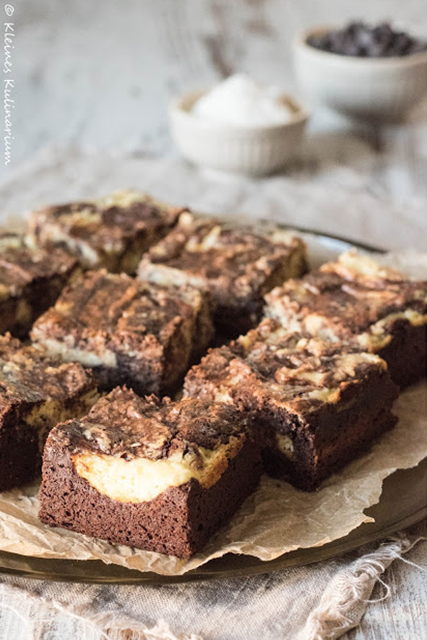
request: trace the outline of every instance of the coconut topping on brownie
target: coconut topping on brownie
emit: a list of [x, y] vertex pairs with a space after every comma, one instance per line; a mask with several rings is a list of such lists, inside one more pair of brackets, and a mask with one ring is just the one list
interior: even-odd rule
[[345, 349], [333, 344], [295, 334], [289, 334], [276, 320], [264, 319], [258, 328], [239, 338], [230, 345], [211, 350], [198, 366], [194, 367], [187, 375], [184, 388], [187, 394], [225, 401], [230, 401], [239, 394], [239, 390], [244, 389], [253, 396], [257, 396], [261, 402], [275, 398], [295, 412], [316, 410], [322, 402], [338, 402], [341, 388], [347, 383], [363, 378], [372, 369], [386, 370], [386, 363], [377, 356], [354, 349]]
[[286, 278], [301, 275], [306, 269], [305, 245], [302, 241], [289, 232], [277, 230], [263, 232], [249, 227], [237, 227], [213, 218], [198, 218], [187, 212], [180, 216], [178, 224], [170, 234], [151, 249], [141, 262], [138, 271], [140, 278], [162, 283], [184, 282], [210, 291], [218, 323], [231, 326], [234, 322], [238, 333], [242, 325], [246, 330], [252, 326], [258, 318], [263, 304], [262, 296], [274, 286], [283, 282]]
[[70, 287], [66, 288], [54, 307], [48, 310], [35, 324], [31, 333], [32, 339], [46, 348], [51, 355], [56, 355], [67, 361], [77, 360], [85, 366], [97, 368], [103, 388], [109, 389], [120, 384], [128, 384], [141, 393], [162, 393], [177, 382], [186, 369], [194, 347], [206, 346], [211, 337], [212, 326], [209, 314], [206, 310], [207, 302], [200, 292], [190, 287], [164, 287], [136, 280], [125, 274], [112, 274], [101, 270], [96, 272], [87, 272]]
[[341, 255], [336, 262], [327, 263], [318, 270], [310, 273], [300, 280], [291, 280], [266, 295], [268, 316], [276, 318], [284, 323], [288, 330], [306, 331], [310, 334], [335, 340], [343, 339], [349, 340], [355, 337], [357, 342], [363, 347], [368, 347], [370, 343], [379, 348], [390, 339], [387, 333], [388, 325], [401, 318], [415, 325], [427, 323], [427, 282], [409, 280], [396, 271], [382, 266], [369, 258], [351, 251]]
[[146, 458], [150, 460], [169, 459], [178, 453], [182, 456], [191, 455], [198, 461], [202, 462], [201, 449], [213, 450], [222, 444], [228, 443], [231, 438], [241, 437], [247, 421], [241, 416], [237, 417], [232, 405], [208, 404], [201, 400], [186, 398], [176, 403], [167, 398], [160, 400], [154, 396], [142, 398], [127, 388], [116, 388], [107, 396], [100, 399], [85, 418], [67, 423], [67, 429], [55, 431], [55, 438], [62, 441], [65, 437], [69, 446], [75, 452], [87, 450], [129, 460], [136, 458]]
[[113, 272], [123, 270], [130, 273], [134, 271], [144, 251], [161, 238], [175, 223], [179, 215], [184, 209], [160, 202], [145, 193], [131, 190], [116, 192], [96, 200], [49, 206], [35, 212], [29, 222], [35, 242], [43, 244], [56, 243], [64, 245], [72, 253], [78, 256], [83, 266], [89, 268], [104, 266]]
[[48, 250], [29, 247], [24, 236], [17, 233], [6, 232], [8, 233], [0, 233], [0, 301], [8, 296], [20, 296], [28, 284], [35, 280], [51, 278], [59, 274], [65, 274], [73, 269], [78, 262], [59, 248], [52, 248]]
[[80, 390], [93, 385], [91, 376], [77, 363], [60, 363], [49, 360], [44, 353], [31, 346], [24, 346], [17, 340], [6, 334], [6, 336], [0, 336], [0, 405], [6, 406], [12, 404], [20, 403], [24, 404], [42, 401], [48, 398], [60, 399], [64, 400]]

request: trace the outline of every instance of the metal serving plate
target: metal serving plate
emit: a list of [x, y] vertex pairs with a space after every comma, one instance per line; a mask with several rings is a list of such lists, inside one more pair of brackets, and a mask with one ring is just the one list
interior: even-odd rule
[[[98, 561], [84, 561], [44, 559], [0, 552], [0, 573], [46, 580], [75, 582], [116, 584], [171, 583], [249, 576], [307, 564], [332, 558], [371, 542], [382, 539], [427, 517], [427, 458], [415, 468], [397, 471], [385, 480], [379, 503], [369, 508], [366, 512], [375, 521], [363, 524], [346, 536], [323, 546], [296, 550], [271, 561], [265, 562], [251, 556], [229, 554], [206, 564], [182, 576], [164, 576], [149, 572], [142, 573], [115, 565], [108, 565]], [[367, 252], [382, 252], [371, 246], [353, 242], [344, 238], [293, 227], [297, 231], [302, 232], [307, 243], [312, 266], [333, 258], [338, 254], [355, 246]]]

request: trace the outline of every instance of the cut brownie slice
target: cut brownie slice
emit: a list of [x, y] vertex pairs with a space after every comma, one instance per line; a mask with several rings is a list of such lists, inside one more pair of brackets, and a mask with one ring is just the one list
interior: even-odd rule
[[77, 261], [60, 249], [33, 249], [28, 246], [23, 235], [5, 232], [0, 234], [0, 335], [8, 331], [14, 335], [22, 338], [26, 336], [35, 319], [55, 302], [60, 293], [69, 280], [79, 272]]
[[138, 264], [144, 252], [167, 233], [172, 228], [183, 209], [171, 206], [157, 201], [145, 194], [135, 191], [119, 191], [98, 200], [50, 206], [35, 212], [30, 221], [30, 228], [36, 244], [60, 244], [78, 258], [84, 268], [90, 269], [103, 267], [112, 272], [125, 272], [131, 274], [135, 273]]
[[382, 266], [371, 259], [351, 251], [341, 255], [336, 262], [327, 263], [318, 270], [309, 274], [302, 279], [290, 281], [266, 295], [267, 304], [266, 315], [277, 319], [290, 331], [298, 331], [335, 342], [348, 343], [377, 354], [387, 361], [392, 379], [401, 386], [405, 386], [421, 378], [426, 372], [427, 340], [427, 281], [412, 281], [398, 272]]
[[180, 216], [178, 225], [165, 239], [152, 248], [142, 261], [138, 270], [139, 278], [163, 284], [172, 283], [185, 283], [211, 292], [215, 323], [220, 331], [227, 336], [236, 336], [254, 326], [261, 315], [263, 303], [263, 295], [288, 278], [297, 277], [307, 271], [305, 244], [289, 232], [278, 230], [263, 233], [250, 228], [238, 227], [214, 219], [195, 217], [187, 212]]
[[0, 491], [17, 487], [34, 479], [40, 470], [41, 458], [44, 442], [49, 430], [59, 422], [86, 414], [99, 397], [93, 377], [78, 364], [69, 364], [59, 363], [47, 358], [31, 346], [22, 346], [18, 340], [8, 335], [0, 337]]
[[238, 409], [253, 416], [264, 451], [266, 470], [272, 475], [288, 478], [293, 485], [306, 490], [313, 490], [326, 478], [367, 448], [377, 436], [394, 426], [396, 419], [390, 411], [398, 389], [391, 380], [385, 362], [375, 355], [288, 333], [277, 322], [266, 318], [259, 327], [230, 345], [211, 350], [201, 363], [187, 374], [184, 387], [186, 395], [200, 398], [206, 401], [232, 402]]
[[258, 448], [250, 437], [246, 418], [236, 412], [232, 406], [206, 403], [190, 398], [174, 403], [167, 399], [160, 401], [153, 397], [142, 399], [129, 390], [117, 388], [97, 403], [85, 418], [60, 425], [50, 433], [44, 452], [43, 478], [40, 494], [40, 520], [52, 526], [58, 526], [110, 541], [161, 553], [187, 558], [202, 548], [213, 533], [227, 521], [258, 484], [261, 468]]
[[387, 362], [391, 376], [398, 385], [403, 387], [416, 381], [426, 374], [427, 341], [427, 282], [410, 280], [398, 272], [380, 265], [373, 260], [354, 251], [350, 251], [341, 255], [336, 262], [326, 263], [317, 271], [310, 273], [300, 280], [292, 280], [266, 294], [267, 306], [265, 312], [267, 316], [278, 319], [289, 331], [299, 331], [331, 341], [350, 344], [380, 356]]
[[31, 332], [32, 340], [43, 346], [50, 355], [58, 357], [65, 361], [77, 361], [93, 369], [102, 390], [111, 390], [115, 385], [126, 384], [141, 394], [162, 394], [175, 389], [188, 367], [194, 351], [206, 347], [213, 334], [208, 302], [204, 295], [191, 287], [164, 287], [142, 282], [124, 274], [110, 274], [103, 270], [95, 272], [86, 272], [69, 287], [65, 289], [55, 305], [39, 318]]

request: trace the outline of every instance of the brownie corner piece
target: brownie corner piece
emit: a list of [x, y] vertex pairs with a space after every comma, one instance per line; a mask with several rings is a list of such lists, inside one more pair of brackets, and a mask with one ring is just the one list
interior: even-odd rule
[[297, 334], [290, 334], [276, 321], [266, 318], [259, 327], [229, 346], [213, 350], [187, 374], [184, 386], [185, 394], [211, 400], [233, 403], [237, 409], [253, 416], [254, 424], [258, 426], [259, 437], [263, 445], [263, 456], [266, 469], [271, 475], [284, 478], [299, 488], [306, 490], [315, 490], [322, 481], [367, 449], [378, 436], [395, 425], [396, 419], [391, 411], [393, 402], [397, 396], [397, 388], [390, 378], [385, 361], [373, 354]]
[[162, 238], [175, 224], [179, 215], [184, 209], [161, 202], [146, 194], [135, 190], [121, 190], [96, 200], [80, 201], [65, 204], [48, 206], [34, 212], [30, 220], [30, 229], [36, 243], [42, 245], [58, 244], [66, 247], [70, 253], [78, 258], [83, 268], [88, 269], [104, 268], [112, 272], [123, 272], [134, 274], [142, 255], [153, 244]]
[[32, 247], [23, 234], [10, 232], [0, 232], [0, 334], [10, 332], [17, 337], [22, 338], [26, 337], [35, 319], [53, 304], [64, 287], [79, 271], [76, 259], [60, 249], [51, 247], [47, 249]]
[[116, 386], [125, 384], [142, 395], [153, 393], [162, 395], [175, 390], [197, 351], [206, 347], [212, 336], [212, 327], [207, 300], [203, 294], [189, 287], [164, 287], [135, 279], [125, 274], [113, 274], [101, 270], [86, 272], [62, 293], [55, 306], [48, 310], [34, 325], [31, 334], [33, 341], [43, 346], [52, 356], [59, 357], [66, 361], [77, 361], [93, 369], [101, 388], [108, 391]]
[[299, 331], [328, 340], [356, 346], [363, 350], [378, 354], [387, 362], [392, 379], [402, 388], [427, 375], [427, 281], [413, 280], [394, 270], [380, 264], [370, 257], [353, 250], [340, 255], [336, 261], [327, 263], [299, 280], [292, 280], [266, 294], [267, 305], [265, 315], [276, 319], [291, 331]]
[[168, 399], [161, 401], [154, 397], [140, 398], [127, 388], [117, 388], [97, 403], [86, 417], [59, 425], [50, 434], [44, 451], [43, 476], [39, 497], [40, 503], [39, 519], [44, 523], [65, 528], [116, 543], [183, 558], [188, 558], [201, 549], [216, 530], [225, 524], [258, 483], [261, 471], [259, 449], [249, 436], [247, 420], [230, 406], [211, 404], [190, 397], [174, 403]]
[[168, 235], [148, 252], [139, 265], [138, 272], [142, 279], [160, 283], [183, 282], [210, 292], [215, 323], [220, 332], [229, 337], [238, 335], [254, 326], [261, 316], [264, 293], [288, 278], [301, 276], [307, 269], [306, 247], [303, 241], [292, 233], [275, 228], [262, 230], [261, 225], [242, 227], [213, 218], [197, 216], [185, 211], [180, 217], [177, 225]]
[[65, 364], [51, 360], [32, 346], [24, 346], [16, 339], [8, 334], [0, 337], [0, 491], [11, 489], [32, 481], [40, 471], [41, 457], [44, 442], [49, 430], [59, 422], [72, 417], [78, 417], [88, 412], [99, 396], [95, 382], [91, 374], [75, 363]]

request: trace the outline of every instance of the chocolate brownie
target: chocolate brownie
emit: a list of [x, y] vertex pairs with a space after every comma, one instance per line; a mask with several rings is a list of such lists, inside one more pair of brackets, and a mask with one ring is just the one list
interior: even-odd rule
[[207, 298], [203, 294], [191, 287], [165, 287], [136, 280], [125, 274], [112, 274], [102, 270], [94, 272], [86, 272], [69, 287], [65, 289], [55, 305], [39, 318], [31, 332], [32, 340], [45, 348], [49, 354], [65, 361], [76, 361], [93, 369], [102, 390], [111, 390], [115, 385], [126, 384], [141, 394], [162, 394], [175, 389], [188, 367], [195, 350], [199, 350], [207, 346], [213, 332]]
[[264, 294], [287, 278], [297, 277], [307, 270], [305, 244], [291, 233], [276, 229], [265, 233], [246, 227], [237, 227], [212, 218], [195, 217], [187, 211], [180, 216], [178, 224], [168, 236], [152, 248], [143, 259], [138, 269], [139, 278], [163, 284], [172, 283], [185, 283], [210, 292], [214, 311], [214, 321], [219, 331], [229, 337], [236, 336], [254, 326], [261, 316]]
[[77, 261], [60, 249], [36, 249], [29, 247], [24, 236], [20, 234], [8, 232], [0, 232], [0, 335], [8, 331], [17, 337], [24, 338], [37, 317], [53, 304], [66, 284], [78, 271]]
[[312, 491], [327, 477], [368, 448], [374, 439], [395, 424], [396, 420], [390, 410], [398, 389], [391, 380], [385, 362], [376, 355], [295, 334], [290, 334], [274, 320], [266, 319], [257, 328], [228, 346], [211, 350], [198, 366], [192, 368], [187, 375], [184, 386], [185, 395], [211, 401], [231, 403], [239, 410], [252, 416], [263, 448], [266, 470], [273, 475], [286, 478], [297, 487]]
[[410, 280], [398, 272], [380, 265], [373, 260], [354, 251], [350, 251], [341, 255], [336, 262], [327, 263], [299, 280], [290, 281], [266, 295], [267, 307], [265, 311], [266, 315], [277, 319], [290, 331], [299, 331], [334, 342], [352, 344], [386, 359], [392, 379], [402, 387], [416, 381], [426, 374], [427, 336], [427, 282]]
[[214, 404], [188, 398], [175, 403], [165, 398], [162, 402], [153, 396], [142, 399], [126, 388], [117, 388], [96, 404], [86, 417], [59, 425], [50, 433], [44, 452], [42, 485], [39, 493], [40, 507], [39, 516], [42, 522], [118, 543], [187, 559], [203, 547], [212, 534], [227, 521], [257, 485], [261, 470], [259, 450], [251, 438], [246, 418], [229, 405]]
[[99, 397], [93, 377], [78, 364], [74, 363], [66, 364], [53, 361], [31, 346], [22, 346], [20, 342], [9, 335], [0, 336], [0, 491], [20, 486], [34, 479], [40, 470], [41, 458], [44, 442], [49, 430], [59, 422], [86, 414]]
[[149, 247], [160, 239], [172, 228], [183, 209], [164, 204], [143, 193], [136, 191], [119, 191], [98, 200], [77, 202], [68, 204], [49, 206], [35, 212], [30, 219], [30, 227], [35, 243], [40, 245], [51, 244], [58, 244], [66, 247], [69, 252], [77, 257], [84, 268], [91, 269], [103, 267], [112, 272], [125, 272], [133, 275], [143, 254]]

